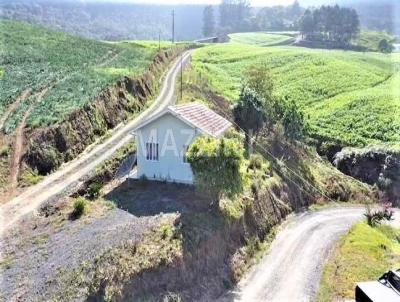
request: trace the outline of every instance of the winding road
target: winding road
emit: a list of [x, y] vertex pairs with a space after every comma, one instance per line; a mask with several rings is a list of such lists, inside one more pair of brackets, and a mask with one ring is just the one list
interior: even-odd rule
[[353, 207], [349, 208], [335, 208], [295, 215], [285, 223], [272, 244], [268, 252], [264, 257], [239, 284], [236, 289], [226, 294], [218, 300], [219, 302], [240, 301], [250, 302], [254, 301], [283, 302], [301, 302], [312, 301], [316, 295], [324, 263], [340, 236], [346, 232], [357, 220], [361, 219], [365, 210], [361, 207]]
[[123, 126], [114, 130], [112, 136], [105, 141], [97, 145], [92, 149], [83, 153], [76, 159], [64, 165], [54, 173], [45, 178], [42, 182], [28, 189], [18, 196], [0, 207], [0, 234], [6, 231], [25, 215], [39, 208], [41, 204], [51, 199], [60, 197], [66, 192], [79, 184], [84, 177], [95, 170], [98, 165], [113, 156], [116, 151], [131, 140], [134, 139], [130, 133], [139, 123], [155, 114], [159, 113], [170, 105], [174, 103], [175, 99], [174, 94], [175, 82], [181, 70], [181, 64], [185, 65], [191, 57], [192, 50], [183, 53], [182, 60], [179, 58], [173, 63], [166, 75], [159, 94], [157, 98], [148, 109], [147, 109], [136, 118]]

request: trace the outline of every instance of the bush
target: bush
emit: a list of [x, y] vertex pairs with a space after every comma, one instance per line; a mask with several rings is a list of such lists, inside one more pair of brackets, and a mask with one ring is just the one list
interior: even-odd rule
[[90, 184], [87, 192], [87, 197], [90, 199], [95, 199], [99, 197], [100, 196], [100, 192], [102, 187], [102, 184], [99, 182], [92, 182], [94, 183]]
[[44, 176], [38, 174], [38, 171], [36, 170], [26, 169], [21, 175], [19, 181], [25, 186], [29, 186], [34, 185], [38, 183], [44, 179]]
[[241, 192], [243, 188], [243, 177], [241, 169], [244, 159], [243, 154], [244, 152], [243, 147], [238, 141], [231, 139], [215, 139], [208, 137], [201, 137], [193, 142], [188, 151], [187, 158], [192, 167], [196, 183], [203, 191], [209, 193], [213, 201], [214, 206], [219, 207], [219, 201], [224, 193], [230, 198]]
[[392, 52], [394, 48], [392, 44], [385, 39], [383, 39], [379, 42], [378, 47], [379, 51], [383, 53], [390, 53]]
[[10, 146], [7, 145], [5, 146], [0, 147], [0, 157], [5, 157], [9, 155], [10, 150]]
[[71, 214], [71, 218], [76, 219], [81, 217], [84, 213], [87, 207], [87, 202], [85, 198], [79, 197], [74, 202], [73, 207], [73, 211]]
[[392, 217], [394, 213], [394, 212], [391, 208], [391, 204], [387, 203], [381, 209], [373, 211], [371, 211], [370, 206], [366, 205], [366, 213], [363, 215], [366, 217], [368, 225], [372, 227], [374, 227], [380, 224], [383, 220], [389, 221], [393, 219]]
[[259, 154], [252, 154], [250, 158], [249, 166], [248, 166], [249, 168], [254, 170], [256, 169], [260, 170], [262, 167], [263, 161], [263, 157]]

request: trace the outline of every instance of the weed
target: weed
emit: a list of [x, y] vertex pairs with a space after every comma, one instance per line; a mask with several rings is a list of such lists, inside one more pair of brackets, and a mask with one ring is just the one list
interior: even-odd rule
[[9, 155], [10, 151], [10, 146], [8, 145], [4, 145], [6, 146], [1, 146], [0, 149], [0, 157], [5, 157]]
[[21, 175], [19, 180], [22, 185], [25, 186], [29, 186], [34, 185], [38, 183], [43, 180], [44, 176], [40, 175], [39, 174], [37, 170], [26, 169]]
[[87, 193], [87, 197], [90, 199], [95, 199], [99, 197], [101, 192], [102, 186], [103, 186], [102, 183], [98, 182], [94, 182], [90, 184]]
[[73, 210], [70, 216], [72, 220], [73, 219], [77, 219], [81, 217], [84, 214], [87, 207], [87, 200], [81, 197], [77, 197], [79, 198], [76, 198], [73, 204]]

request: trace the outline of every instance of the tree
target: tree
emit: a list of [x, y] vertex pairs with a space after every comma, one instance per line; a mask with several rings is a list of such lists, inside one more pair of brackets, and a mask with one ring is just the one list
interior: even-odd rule
[[250, 140], [253, 134], [257, 134], [262, 128], [266, 119], [265, 112], [263, 106], [263, 101], [261, 97], [253, 90], [243, 85], [240, 95], [239, 101], [235, 106], [233, 111], [235, 122], [240, 128], [244, 130], [245, 134], [246, 143], [246, 147], [250, 147]]
[[304, 135], [306, 131], [306, 125], [303, 114], [304, 113], [300, 112], [296, 104], [292, 101], [293, 102], [286, 103], [283, 117], [282, 121], [284, 128], [286, 138], [287, 136], [289, 139], [296, 140], [301, 139]]
[[353, 9], [336, 6], [322, 6], [319, 8], [312, 11], [307, 9], [300, 21], [300, 31], [302, 35], [307, 37], [307, 39], [315, 41], [321, 41], [344, 45], [348, 44], [359, 32], [360, 22], [357, 12]]
[[223, 0], [220, 5], [219, 9], [220, 15], [220, 20], [219, 25], [223, 28], [229, 28], [230, 32], [243, 30], [249, 22], [250, 15], [250, 6], [248, 0]]
[[206, 37], [213, 36], [211, 35], [215, 34], [215, 23], [214, 10], [213, 6], [209, 5], [204, 8], [203, 15], [203, 35]]
[[244, 73], [244, 81], [246, 86], [254, 91], [260, 96], [265, 99], [271, 99], [273, 90], [273, 85], [272, 76], [266, 63], [261, 62], [256, 64], [249, 66]]
[[313, 34], [315, 26], [314, 22], [313, 13], [312, 14], [311, 10], [307, 9], [304, 14], [300, 21], [300, 31], [302, 36], [308, 38]]
[[243, 190], [243, 176], [241, 172], [241, 166], [244, 160], [243, 155], [244, 150], [240, 143], [233, 139], [215, 139], [203, 136], [196, 139], [189, 148], [187, 155], [187, 159], [193, 169], [196, 185], [202, 190], [209, 193], [212, 199], [214, 206], [218, 208], [221, 197], [225, 194], [229, 197], [232, 197], [239, 193]]
[[394, 48], [392, 44], [385, 39], [383, 39], [379, 41], [378, 47], [379, 51], [383, 53], [390, 53], [392, 52]]
[[273, 81], [272, 76], [266, 63], [260, 62], [260, 63], [252, 65], [244, 72], [245, 77], [244, 81], [244, 85], [252, 90], [259, 96], [264, 116], [264, 121], [266, 126], [270, 127], [275, 123], [279, 116], [280, 111], [278, 107], [279, 105], [273, 95]]

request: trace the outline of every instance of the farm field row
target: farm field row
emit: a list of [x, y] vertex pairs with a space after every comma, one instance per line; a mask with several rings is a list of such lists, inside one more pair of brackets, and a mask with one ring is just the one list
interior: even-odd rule
[[224, 96], [234, 103], [238, 98], [244, 70], [254, 64], [265, 64], [270, 70], [273, 77], [276, 96], [282, 99], [292, 100], [296, 102], [304, 113], [310, 125], [312, 136], [346, 145], [359, 146], [375, 143], [400, 141], [400, 95], [399, 91], [400, 83], [400, 54], [385, 55], [378, 53], [363, 53], [350, 51], [310, 49], [290, 46], [266, 47], [234, 43], [209, 46], [197, 51], [192, 59], [195, 70], [208, 78], [209, 82], [219, 94]]
[[[35, 103], [33, 109], [26, 122], [26, 126], [35, 127], [51, 125], [62, 120], [73, 111], [85, 104], [107, 86], [124, 76], [133, 76], [142, 73], [151, 63], [158, 48], [158, 44], [145, 42], [141, 43], [126, 42], [112, 43], [90, 40], [73, 36], [24, 23], [9, 21], [0, 21], [0, 29], [1, 43], [8, 46], [1, 49], [0, 62], [0, 84], [2, 88], [0, 92], [0, 118], [8, 108], [27, 88], [31, 90], [30, 96], [23, 100], [4, 122], [4, 130], [7, 134], [13, 132], [21, 120], [24, 113], [31, 103], [36, 101], [36, 93], [47, 87], [51, 88], [44, 96], [40, 102]], [[162, 47], [169, 47], [164, 42]]]
[[269, 46], [281, 44], [288, 44], [293, 41], [295, 41], [293, 37], [287, 34], [272, 33], [258, 32], [252, 33], [235, 33], [229, 35], [230, 42], [235, 43], [241, 43], [254, 45], [261, 46]]

